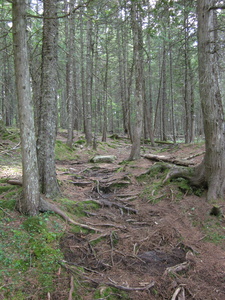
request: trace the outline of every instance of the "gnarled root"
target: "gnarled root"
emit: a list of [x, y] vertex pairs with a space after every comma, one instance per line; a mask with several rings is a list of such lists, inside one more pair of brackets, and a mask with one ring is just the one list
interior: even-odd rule
[[202, 162], [202, 163], [195, 167], [182, 167], [169, 165], [171, 166], [171, 168], [163, 182], [164, 183], [169, 180], [179, 178], [183, 178], [187, 179], [190, 183], [190, 185], [198, 187], [201, 186], [206, 188], [207, 186], [207, 182], [205, 176], [205, 169], [204, 162]]

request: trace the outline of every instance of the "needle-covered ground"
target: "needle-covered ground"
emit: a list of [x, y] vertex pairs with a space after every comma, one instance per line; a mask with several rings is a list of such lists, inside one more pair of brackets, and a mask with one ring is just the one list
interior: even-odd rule
[[[86, 147], [82, 135], [76, 132], [72, 151], [66, 145], [66, 134], [62, 132], [58, 135], [56, 146], [56, 168], [62, 196], [51, 200], [81, 226], [71, 225], [55, 214], [50, 213], [31, 218], [19, 214], [15, 209], [15, 202], [21, 194], [21, 187], [8, 184], [8, 178], [21, 179], [21, 172], [18, 142], [9, 138], [0, 140], [0, 214], [1, 218], [0, 225], [1, 242], [0, 251], [0, 299], [49, 299], [53, 300], [76, 299], [90, 300], [95, 299], [202, 299], [225, 299], [225, 221], [223, 215], [223, 203], [207, 203], [204, 190], [192, 188], [185, 180], [179, 178], [171, 182], [163, 183], [168, 171], [168, 163], [158, 162], [143, 157], [146, 153], [166, 157], [173, 162], [173, 158], [195, 165], [202, 160], [204, 149], [203, 142], [190, 145], [178, 144], [168, 144], [151, 147], [148, 143], [142, 145], [142, 159], [131, 162], [127, 161], [131, 146], [128, 139], [123, 138], [115, 139], [108, 137], [106, 144], [98, 141], [97, 151]], [[89, 161], [96, 155], [112, 155], [117, 157], [112, 163], [94, 163]], [[219, 215], [210, 214], [213, 206], [218, 207]]]

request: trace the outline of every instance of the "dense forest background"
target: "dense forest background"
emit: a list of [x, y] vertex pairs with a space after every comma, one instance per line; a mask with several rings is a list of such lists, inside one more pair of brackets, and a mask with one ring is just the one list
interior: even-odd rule
[[[57, 117], [58, 127], [68, 129], [70, 125], [76, 130], [84, 130], [87, 141], [90, 143], [90, 133], [102, 134], [103, 141], [107, 133], [125, 133], [132, 139], [136, 108], [136, 101], [135, 78], [132, 24], [132, 14], [129, 1], [85, 1], [66, 0], [57, 2], [57, 24], [58, 28], [57, 43]], [[140, 55], [143, 66], [143, 137], [148, 140], [153, 136], [158, 139], [176, 141], [183, 138], [187, 144], [203, 136], [202, 116], [199, 97], [198, 84], [197, 35], [196, 2], [192, 0], [170, 1], [136, 1], [138, 10], [137, 24], [139, 29], [138, 42], [141, 47]], [[0, 80], [1, 89], [0, 106], [0, 112], [1, 118], [6, 126], [13, 126], [18, 125], [18, 118], [13, 59], [12, 25], [11, 4], [5, 1], [1, 1], [1, 20], [0, 57], [1, 61]], [[39, 101], [41, 92], [41, 74], [42, 48], [43, 6], [42, 1], [29, 1], [27, 13], [27, 24], [32, 91], [36, 120], [38, 122]], [[224, 94], [224, 76], [223, 49], [224, 37], [223, 26], [224, 14], [222, 10], [217, 10], [218, 17], [218, 43], [217, 47], [220, 64], [220, 81], [222, 94]]]

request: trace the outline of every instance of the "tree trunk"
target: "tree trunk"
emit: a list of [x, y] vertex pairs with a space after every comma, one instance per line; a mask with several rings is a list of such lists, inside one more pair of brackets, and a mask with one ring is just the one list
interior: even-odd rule
[[138, 11], [138, 3], [132, 1], [131, 6], [131, 17], [133, 37], [133, 51], [134, 55], [135, 73], [135, 96], [136, 102], [135, 106], [136, 112], [135, 119], [135, 123], [133, 135], [133, 139], [131, 151], [130, 155], [129, 160], [132, 160], [140, 158], [140, 148], [142, 131], [143, 121], [143, 52], [143, 47], [142, 30], [140, 13]]
[[38, 166], [36, 148], [36, 142], [34, 126], [34, 122], [31, 91], [30, 80], [29, 64], [27, 42], [25, 17], [26, 1], [22, 0], [15, 0], [12, 5], [13, 21], [13, 34], [14, 56], [15, 63], [16, 85], [19, 112], [21, 141], [23, 176], [23, 195], [19, 203], [19, 210], [23, 213], [31, 215], [36, 215], [39, 211], [40, 196], [39, 191]]
[[93, 33], [92, 26], [93, 28], [92, 21], [91, 10], [89, 8], [89, 11], [90, 15], [88, 16], [87, 25], [87, 42], [86, 63], [86, 96], [84, 105], [85, 107], [85, 113], [84, 117], [85, 127], [85, 136], [87, 145], [90, 146], [92, 142], [92, 111], [91, 107], [92, 103], [92, 97], [93, 69], [93, 55], [92, 34]]
[[57, 128], [57, 39], [58, 31], [57, 8], [57, 3], [53, 0], [44, 0], [44, 10], [43, 33], [42, 60], [41, 97], [40, 106], [41, 113], [41, 117], [39, 125], [38, 140], [38, 152], [39, 174], [41, 189], [42, 193], [49, 197], [56, 196], [59, 192], [59, 187], [57, 182], [55, 166], [55, 143]]
[[[68, 51], [67, 60], [67, 115], [68, 117], [67, 124], [68, 133], [67, 138], [67, 145], [71, 148], [72, 148], [73, 140], [74, 122], [75, 106], [75, 91], [76, 87], [74, 84], [75, 63], [75, 29], [74, 14], [71, 14], [68, 18], [68, 32], [67, 37], [68, 39], [67, 44], [68, 48], [67, 53]], [[69, 4], [69, 9], [71, 12], [74, 6], [74, 0], [71, 0]]]
[[216, 42], [217, 35], [216, 30], [216, 14], [214, 10], [208, 9], [215, 4], [216, 0], [198, 0], [197, 4], [198, 24], [198, 49], [199, 71], [200, 95], [202, 107], [204, 123], [205, 140], [206, 150], [204, 161], [205, 176], [208, 186], [208, 193], [207, 198], [210, 200], [221, 198], [224, 196], [225, 186], [225, 144], [224, 115], [219, 86], [217, 53]]

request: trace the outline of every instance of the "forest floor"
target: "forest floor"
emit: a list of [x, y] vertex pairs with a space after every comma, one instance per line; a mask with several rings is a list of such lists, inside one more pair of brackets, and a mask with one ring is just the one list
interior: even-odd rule
[[[46, 299], [50, 300], [79, 299], [85, 300], [102, 299], [158, 299], [185, 300], [190, 299], [203, 300], [225, 300], [225, 220], [222, 214], [218, 216], [209, 215], [214, 203], [206, 202], [205, 191], [191, 188], [185, 180], [181, 179], [163, 183], [168, 171], [162, 167], [163, 164], [143, 157], [135, 161], [127, 161], [131, 147], [127, 139], [107, 139], [106, 143], [98, 142], [97, 151], [85, 147], [82, 135], [76, 134], [74, 150], [70, 151], [65, 145], [66, 138], [65, 133], [61, 133], [57, 140], [56, 159], [57, 176], [60, 184], [62, 197], [53, 201], [82, 226], [67, 225], [60, 217], [53, 214], [45, 216], [49, 223], [57, 225], [62, 232], [57, 244], [62, 257], [60, 261], [55, 260], [57, 272], [51, 277], [55, 287], [48, 291], [47, 285], [40, 291], [40, 285], [31, 275], [36, 264], [29, 262], [24, 271], [29, 278], [29, 286], [21, 283], [13, 289], [8, 287], [12, 281], [12, 273], [2, 272], [0, 279], [0, 299]], [[163, 145], [152, 147], [148, 144], [142, 145], [142, 155], [150, 153], [164, 156], [173, 159], [189, 161], [192, 166], [196, 165], [203, 159], [204, 143], [189, 144]], [[0, 178], [21, 178], [21, 169], [18, 163], [16, 168], [16, 142], [0, 141], [2, 147], [0, 154]], [[22, 224], [26, 224], [26, 218], [5, 205], [6, 191], [0, 194], [0, 203], [2, 221], [0, 229], [11, 228], [11, 234]], [[94, 163], [89, 160], [96, 155], [116, 155], [114, 163]], [[0, 250], [0, 263], [4, 264], [5, 257]], [[33, 251], [38, 259], [36, 250], [29, 247], [33, 261]], [[18, 297], [19, 293], [26, 293], [27, 297]], [[224, 201], [215, 204], [222, 208]], [[6, 182], [2, 180], [2, 186], [7, 186]]]

